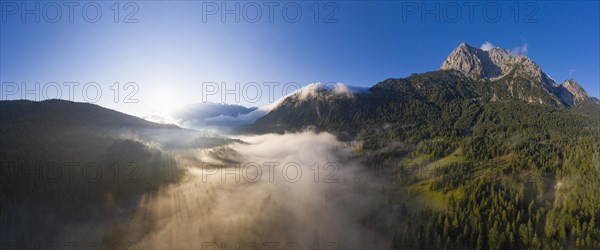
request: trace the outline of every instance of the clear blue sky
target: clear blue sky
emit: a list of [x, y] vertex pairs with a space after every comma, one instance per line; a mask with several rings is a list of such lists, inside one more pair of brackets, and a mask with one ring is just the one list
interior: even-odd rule
[[[76, 101], [84, 101], [81, 88], [87, 82], [96, 82], [103, 92], [97, 104], [135, 115], [144, 115], [154, 110], [205, 100], [220, 101], [216, 96], [203, 97], [203, 82], [225, 82], [232, 89], [238, 81], [243, 88], [249, 81], [263, 85], [267, 82], [280, 82], [274, 94], [277, 98], [285, 91], [280, 88], [292, 81], [302, 85], [314, 82], [341, 82], [358, 86], [370, 86], [387, 78], [404, 77], [414, 73], [436, 70], [451, 51], [462, 42], [478, 47], [485, 42], [509, 49], [527, 46], [527, 55], [559, 82], [573, 76], [592, 96], [600, 97], [600, 4], [596, 1], [560, 1], [527, 3], [507, 1], [471, 6], [461, 2], [405, 2], [371, 1], [334, 2], [330, 6], [323, 2], [278, 2], [278, 6], [269, 7], [262, 2], [227, 2], [159, 1], [136, 2], [136, 6], [125, 6], [124, 1], [119, 4], [118, 22], [114, 22], [115, 6], [113, 1], [98, 2], [100, 6], [87, 6], [87, 15], [82, 14], [85, 1], [73, 7], [73, 22], [69, 20], [69, 7], [60, 2], [25, 2], [26, 6], [2, 1], [0, 75], [2, 83], [23, 82], [35, 90], [34, 82], [40, 82], [39, 92], [52, 81], [62, 86], [62, 99], [68, 98], [65, 82], [80, 82], [73, 95]], [[269, 103], [268, 92], [263, 88], [259, 102], [252, 102], [254, 94], [248, 87], [246, 97], [240, 98], [240, 105], [259, 106]], [[133, 99], [138, 99], [139, 103], [123, 103], [124, 97], [135, 89], [124, 89], [125, 82], [135, 82], [139, 88]], [[222, 3], [231, 10], [239, 3], [240, 22], [235, 22], [235, 14], [227, 14], [225, 22], [221, 21]], [[26, 14], [22, 22], [23, 7], [35, 10], [35, 3], [40, 3], [40, 23], [35, 22], [36, 14]], [[137, 8], [137, 12], [128, 19], [137, 19], [137, 23], [122, 22]], [[3, 86], [2, 99], [6, 98], [12, 87]], [[100, 7], [102, 13], [94, 24], [95, 7]], [[119, 95], [115, 103], [115, 82], [120, 82]], [[29, 99], [43, 99], [42, 93], [27, 95]], [[261, 11], [260, 20], [254, 23], [257, 6]], [[48, 96], [53, 96], [53, 88], [47, 87]], [[297, 6], [302, 12], [295, 22]], [[235, 102], [231, 94], [226, 101]], [[61, 16], [57, 16], [57, 7], [61, 9]], [[320, 11], [315, 23], [316, 8]], [[282, 14], [285, 5], [288, 15]]]

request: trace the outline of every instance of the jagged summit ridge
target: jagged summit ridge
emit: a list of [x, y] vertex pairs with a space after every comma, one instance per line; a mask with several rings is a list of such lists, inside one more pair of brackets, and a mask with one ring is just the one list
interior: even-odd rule
[[586, 91], [573, 79], [567, 79], [562, 83], [562, 87], [566, 90], [567, 90], [570, 95], [571, 93], [572, 102], [575, 103], [579, 103], [590, 99], [590, 97]]
[[[571, 106], [591, 99], [586, 91], [573, 79], [566, 80], [563, 84], [559, 84], [552, 78], [542, 71], [541, 67], [530, 58], [522, 54], [515, 53], [505, 49], [497, 47], [485, 50], [474, 47], [462, 42], [458, 47], [454, 49], [441, 65], [440, 70], [456, 70], [468, 77], [475, 80], [485, 79], [494, 81], [508, 75], [515, 77], [521, 77], [528, 80], [532, 84], [541, 84], [543, 88], [547, 89], [548, 94], [552, 95], [566, 105]], [[513, 95], [522, 97], [524, 93], [512, 93]], [[531, 100], [528, 96], [526, 99]]]
[[543, 72], [539, 66], [531, 59], [524, 55], [517, 54], [502, 48], [496, 47], [486, 51], [478, 48], [473, 47], [465, 43], [461, 43], [457, 48], [455, 48], [442, 64], [440, 69], [444, 70], [451, 69], [457, 70], [474, 79], [495, 79], [504, 76], [514, 69], [521, 75], [527, 76], [545, 84], [549, 86], [557, 86], [558, 84]]
[[446, 59], [442, 64], [441, 69], [452, 69], [457, 70], [472, 78], [492, 78], [497, 77], [502, 74], [502, 70], [496, 62], [503, 61], [505, 56], [502, 50], [494, 49], [494, 53], [489, 53], [478, 48], [472, 47], [465, 43], [461, 43]]

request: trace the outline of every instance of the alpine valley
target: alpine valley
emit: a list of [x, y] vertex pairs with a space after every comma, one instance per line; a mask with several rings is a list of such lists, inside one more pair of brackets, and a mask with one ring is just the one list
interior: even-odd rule
[[[272, 240], [296, 242], [304, 249], [312, 247], [312, 237], [321, 237], [319, 242], [335, 241], [343, 249], [600, 249], [600, 99], [590, 96], [574, 78], [557, 82], [529, 57], [502, 48], [480, 49], [462, 43], [450, 53], [439, 69], [398, 79], [386, 79], [369, 88], [313, 83], [262, 108], [250, 108], [234, 105], [189, 105], [171, 115], [169, 121], [181, 126], [155, 123], [94, 105], [60, 100], [0, 102], [2, 139], [0, 145], [5, 179], [0, 185], [2, 242], [14, 242], [19, 246], [33, 247], [30, 242], [87, 240], [108, 248], [133, 242], [141, 248], [198, 248], [207, 242], [226, 242], [233, 249], [232, 242], [268, 242]], [[229, 165], [251, 160], [305, 159], [306, 157], [340, 162], [340, 184], [312, 185], [300, 182], [272, 185], [207, 182], [195, 166], [209, 161]], [[104, 178], [90, 186], [87, 177], [68, 182], [39, 182], [49, 171], [36, 170], [37, 163], [55, 161], [63, 173], [88, 171], [86, 164], [70, 165], [64, 162], [96, 162], [105, 175], [114, 176], [114, 162], [136, 162], [135, 169], [124, 168], [118, 183]], [[96, 225], [94, 230], [86, 231], [89, 225]]]
[[366, 91], [339, 91], [350, 89], [342, 85], [331, 88], [317, 86], [308, 94], [291, 95], [283, 100], [270, 112], [245, 129], [252, 131], [295, 131], [308, 128], [334, 133], [354, 147], [358, 156], [370, 167], [383, 173], [391, 179], [390, 201], [397, 206], [402, 222], [394, 230], [391, 247], [397, 249], [599, 249], [600, 243], [600, 100], [589, 95], [573, 78], [559, 83], [547, 74], [529, 57], [500, 48], [484, 50], [462, 43], [451, 52], [438, 70], [398, 79], [387, 79], [374, 85]]

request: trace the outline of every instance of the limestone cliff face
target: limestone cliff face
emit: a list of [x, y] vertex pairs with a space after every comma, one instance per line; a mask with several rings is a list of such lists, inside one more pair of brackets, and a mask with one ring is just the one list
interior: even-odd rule
[[455, 48], [442, 64], [441, 69], [452, 69], [457, 70], [463, 73], [467, 76], [475, 79], [480, 78], [490, 78], [499, 76], [502, 72], [500, 68], [492, 61], [487, 52], [470, 46], [465, 43], [461, 43], [456, 49]]
[[[546, 103], [547, 99], [549, 104], [560, 103], [570, 106], [590, 99], [586, 92], [578, 83], [571, 79], [566, 81], [561, 85], [541, 70], [540, 66], [527, 56], [514, 53], [508, 50], [501, 48], [493, 48], [488, 50], [484, 50], [470, 46], [465, 43], [461, 43], [458, 47], [453, 50], [449, 56], [445, 59], [440, 68], [442, 70], [456, 70], [461, 72], [466, 76], [475, 80], [488, 80], [492, 82], [506, 84], [511, 96], [520, 99], [530, 102], [536, 100], [535, 102]], [[518, 84], [523, 85], [522, 80], [526, 80], [530, 87], [526, 88], [520, 88], [519, 94], [513, 91]], [[530, 89], [535, 89], [535, 91], [527, 91]], [[493, 96], [498, 96], [495, 92]]]
[[564, 99], [570, 101], [571, 105], [575, 105], [580, 103], [584, 101], [590, 100], [590, 97], [586, 91], [573, 79], [568, 79], [563, 82], [561, 86], [565, 91], [562, 92], [566, 99]]

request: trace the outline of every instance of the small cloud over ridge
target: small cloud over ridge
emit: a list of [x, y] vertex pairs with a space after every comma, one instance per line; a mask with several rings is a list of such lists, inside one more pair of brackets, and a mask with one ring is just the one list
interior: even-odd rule
[[488, 51], [496, 47], [491, 43], [487, 41], [481, 45], [480, 48], [481, 50]]

